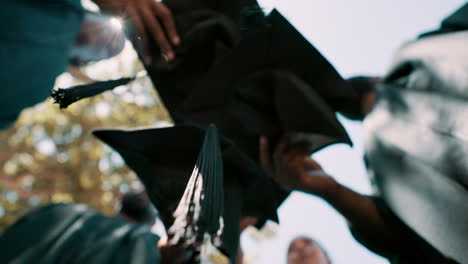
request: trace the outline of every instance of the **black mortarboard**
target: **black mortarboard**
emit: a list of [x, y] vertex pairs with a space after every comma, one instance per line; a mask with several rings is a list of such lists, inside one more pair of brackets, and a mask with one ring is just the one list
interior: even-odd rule
[[[129, 167], [135, 171], [144, 185], [151, 200], [158, 210], [161, 218], [167, 229], [174, 224], [173, 214], [181, 199], [197, 160], [198, 155], [204, 139], [204, 129], [192, 126], [175, 126], [168, 128], [154, 128], [131, 130], [95, 130], [93, 134], [119, 152]], [[221, 237], [222, 243], [221, 247], [233, 260], [235, 256], [239, 241], [239, 220], [242, 215], [256, 216], [263, 222], [268, 218], [276, 220], [276, 209], [285, 197], [285, 193], [280, 191], [277, 186], [266, 173], [241, 152], [227, 139], [221, 138], [220, 149], [222, 154], [224, 175], [223, 184], [224, 188], [224, 231]]]
[[135, 264], [145, 263], [152, 264], [160, 262], [160, 256], [157, 249], [158, 237], [152, 233], [147, 225], [131, 224], [115, 217], [107, 217], [83, 205], [77, 204], [50, 204], [26, 215], [21, 218], [0, 236], [0, 263], [53, 263], [110, 263], [114, 264], [127, 263]]
[[242, 16], [245, 9], [256, 8], [260, 8], [256, 0], [195, 0], [191, 1], [179, 0], [163, 0], [162, 2], [170, 8], [172, 12], [177, 16], [183, 15], [184, 16], [190, 13], [197, 12], [201, 10], [209, 10], [216, 13], [224, 15], [235, 23], [240, 22]]
[[255, 19], [255, 29], [248, 31], [239, 43], [240, 35], [238, 25], [221, 11], [217, 13], [206, 9], [176, 15], [183, 43], [176, 49], [177, 53], [175, 61], [167, 63], [162, 58], [158, 48], [154, 46], [152, 57], [157, 58], [152, 65], [145, 65], [148, 72], [176, 123], [192, 123], [203, 126], [213, 123], [221, 130], [222, 134], [230, 139], [254, 159], [258, 159], [258, 135], [270, 136], [273, 145], [281, 135], [291, 132], [299, 136], [295, 138], [305, 143], [308, 151], [313, 152], [331, 144], [340, 142], [351, 144], [349, 137], [335, 116], [335, 112], [343, 110], [351, 103], [355, 103], [357, 95], [332, 66], [284, 17], [275, 10], [265, 19], [263, 25], [259, 26], [259, 19]]
[[209, 67], [205, 67], [205, 61], [200, 58], [199, 62], [202, 67], [182, 67], [184, 60], [191, 61], [197, 56], [196, 49], [179, 57], [181, 64], [173, 64], [173, 68], [155, 63], [147, 68], [148, 72], [176, 123], [193, 123], [204, 126], [215, 123], [225, 137], [230, 139], [254, 159], [258, 159], [258, 136], [263, 135], [271, 137], [274, 141], [284, 134], [290, 132], [301, 133], [309, 144], [308, 150], [312, 152], [333, 143], [341, 142], [351, 144], [349, 137], [334, 114], [355, 98], [356, 94], [341, 77], [327, 60], [275, 9], [265, 20], [264, 25], [248, 32], [236, 46], [209, 63]]
[[442, 21], [439, 29], [421, 34], [419, 37], [423, 37], [435, 35], [440, 34], [456, 32], [457, 31], [468, 30], [468, 3], [465, 3], [463, 6], [458, 9], [453, 13], [447, 17]]

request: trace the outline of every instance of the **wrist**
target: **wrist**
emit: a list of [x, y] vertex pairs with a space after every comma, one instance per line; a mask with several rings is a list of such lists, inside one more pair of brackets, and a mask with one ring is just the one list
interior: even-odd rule
[[308, 178], [308, 182], [305, 183], [301, 191], [315, 195], [327, 201], [329, 201], [334, 199], [342, 193], [343, 186], [339, 183], [332, 177], [327, 175], [328, 176], [318, 176], [321, 177], [327, 177], [318, 187], [316, 183], [312, 181], [316, 180], [312, 178]]
[[330, 185], [327, 189], [321, 196], [325, 201], [330, 202], [335, 200], [343, 193], [344, 187], [344, 186], [340, 184], [340, 183], [333, 179], [332, 183], [330, 183]]

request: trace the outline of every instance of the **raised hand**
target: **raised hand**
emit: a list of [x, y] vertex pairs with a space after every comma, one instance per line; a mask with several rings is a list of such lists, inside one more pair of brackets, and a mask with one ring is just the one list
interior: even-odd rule
[[[127, 18], [134, 24], [138, 32], [139, 41], [141, 41], [141, 49], [142, 55], [146, 64], [150, 64], [152, 59], [149, 54], [149, 39], [154, 39], [159, 46], [164, 55], [169, 61], [175, 58], [175, 54], [172, 47], [179, 45], [180, 39], [177, 33], [173, 16], [170, 10], [162, 3], [155, 0], [92, 0], [102, 9], [122, 17]], [[140, 45], [134, 41], [134, 44], [138, 50]]]
[[260, 137], [260, 160], [264, 168], [272, 172], [276, 181], [282, 186], [289, 190], [297, 190], [320, 196], [326, 195], [330, 192], [333, 192], [337, 184], [333, 178], [324, 172], [321, 166], [314, 160], [310, 158], [309, 153], [297, 148], [290, 144], [287, 139], [283, 139], [276, 147], [272, 156], [268, 146], [268, 141], [266, 137]]

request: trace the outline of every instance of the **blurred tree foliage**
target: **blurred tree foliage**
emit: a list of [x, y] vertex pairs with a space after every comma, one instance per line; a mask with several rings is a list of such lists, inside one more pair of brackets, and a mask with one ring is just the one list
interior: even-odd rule
[[[0, 233], [19, 217], [33, 208], [52, 202], [66, 202], [85, 203], [107, 214], [112, 214], [121, 192], [125, 192], [137, 177], [127, 168], [119, 155], [97, 140], [89, 133], [92, 129], [106, 127], [130, 127], [154, 125], [162, 121], [170, 123], [170, 119], [154, 90], [151, 82], [147, 77], [143, 77], [126, 86], [119, 87], [94, 98], [82, 100], [66, 109], [62, 110], [49, 99], [42, 103], [24, 111], [15, 125], [6, 130], [0, 131]], [[82, 69], [91, 78], [103, 80], [135, 75], [143, 69], [128, 44], [120, 55], [109, 60], [100, 62]], [[65, 87], [80, 83], [67, 73], [65, 73], [57, 79], [56, 86]]]

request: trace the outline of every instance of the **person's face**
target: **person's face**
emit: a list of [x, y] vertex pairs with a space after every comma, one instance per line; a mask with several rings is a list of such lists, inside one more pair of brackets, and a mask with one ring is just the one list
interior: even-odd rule
[[311, 240], [306, 238], [297, 238], [291, 243], [288, 252], [288, 264], [329, 264], [329, 261], [325, 254], [318, 244]]

